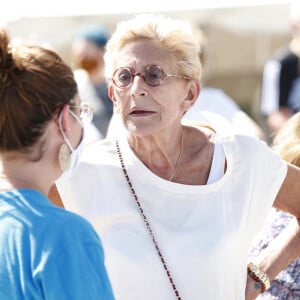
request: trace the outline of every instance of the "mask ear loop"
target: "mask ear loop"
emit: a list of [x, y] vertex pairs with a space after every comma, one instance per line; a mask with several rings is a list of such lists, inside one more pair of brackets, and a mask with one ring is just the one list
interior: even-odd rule
[[71, 110], [69, 110], [69, 113], [78, 121], [82, 128], [84, 126], [83, 123], [79, 117]]
[[82, 134], [80, 142], [83, 140], [84, 136], [84, 130], [85, 130], [83, 121], [71, 110], [69, 110], [69, 113], [77, 120], [80, 125], [82, 129]]
[[[62, 110], [59, 116], [59, 127], [64, 140], [68, 147], [71, 152], [73, 152], [75, 150], [69, 141], [69, 140], [66, 135], [62, 126]], [[77, 117], [79, 119], [75, 114], [73, 113], [72, 115]], [[69, 112], [71, 113], [71, 111]], [[80, 121], [81, 124], [81, 121], [79, 120]]]

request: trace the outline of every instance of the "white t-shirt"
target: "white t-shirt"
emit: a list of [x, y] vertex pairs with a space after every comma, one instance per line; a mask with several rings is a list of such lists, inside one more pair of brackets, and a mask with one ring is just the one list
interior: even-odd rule
[[[252, 238], [260, 229], [286, 175], [287, 165], [270, 149], [262, 141], [246, 136], [233, 136], [229, 138], [218, 138], [217, 142], [222, 143], [227, 162], [227, 170], [222, 178], [211, 184], [198, 186], [186, 185], [170, 182], [155, 175], [136, 157], [124, 138], [120, 142], [120, 146], [128, 174], [153, 231], [182, 299], [233, 300], [243, 300], [245, 293], [247, 257]], [[124, 177], [116, 150], [115, 141], [107, 139], [85, 148], [77, 173], [69, 181], [65, 178], [58, 182], [58, 188], [66, 207], [82, 215], [92, 222], [101, 238], [106, 258], [105, 262], [116, 299], [125, 300], [175, 300], [174, 293], [140, 215], [137, 206]]]

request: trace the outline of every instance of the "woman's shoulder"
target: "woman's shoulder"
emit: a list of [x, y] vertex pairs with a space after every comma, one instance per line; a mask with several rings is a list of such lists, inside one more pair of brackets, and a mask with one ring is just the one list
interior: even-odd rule
[[235, 148], [236, 149], [241, 149], [246, 150], [244, 149], [255, 150], [260, 150], [258, 149], [269, 151], [273, 151], [267, 144], [266, 142], [254, 136], [243, 134], [233, 133], [235, 134], [233, 134], [229, 136], [219, 135], [218, 140], [223, 141], [221, 142], [232, 144]]
[[262, 169], [274, 170], [277, 170], [276, 174], [280, 174], [279, 170], [285, 173], [287, 164], [281, 158], [266, 142], [259, 139], [255, 137], [244, 135], [238, 135], [234, 135], [230, 142], [225, 141], [224, 146], [226, 157], [229, 153], [235, 162], [240, 161], [244, 161], [248, 167], [254, 168], [255, 170]]
[[[20, 232], [25, 236], [26, 235], [34, 236], [38, 240], [53, 243], [64, 240], [74, 238], [73, 233], [77, 231], [76, 236], [81, 235], [90, 239], [94, 239], [92, 226], [82, 217], [74, 213], [54, 205], [50, 201], [47, 197], [38, 191], [31, 189], [17, 189], [5, 193], [1, 193], [0, 198], [4, 207], [3, 212], [10, 212], [6, 214], [6, 221], [8, 221], [10, 225], [10, 230]], [[47, 235], [43, 234], [47, 231]]]
[[271, 154], [279, 158], [279, 155], [276, 154], [271, 147], [269, 147], [267, 143], [264, 141], [259, 139], [259, 138], [247, 135], [239, 134], [235, 134], [229, 139], [224, 139], [225, 147], [229, 145], [231, 145], [235, 155], [238, 155], [239, 153], [244, 156], [252, 157], [257, 158], [265, 153], [265, 155], [269, 155]]
[[[217, 128], [213, 126], [204, 123], [196, 122], [187, 122], [183, 123], [188, 127], [196, 129], [198, 131], [197, 135], [193, 134], [198, 138], [205, 137], [215, 143], [219, 143], [223, 144], [226, 149], [227, 147], [227, 153], [231, 149], [236, 152], [237, 151], [248, 153], [257, 153], [261, 151], [264, 152], [270, 152], [275, 153], [267, 144], [266, 142], [258, 138], [253, 136], [240, 134], [236, 134], [231, 131], [221, 131]], [[199, 135], [199, 132], [201, 132], [201, 135]], [[274, 155], [278, 156], [277, 154]]]
[[[53, 243], [57, 243], [59, 244], [62, 240], [65, 244], [70, 243], [76, 243], [76, 241], [80, 241], [80, 243], [86, 243], [86, 242], [99, 244], [97, 235], [92, 225], [84, 218], [78, 214], [53, 205], [47, 209], [47, 215], [45, 221], [45, 228], [42, 230], [46, 230], [49, 236], [54, 236]], [[52, 221], [56, 225], [48, 227]]]

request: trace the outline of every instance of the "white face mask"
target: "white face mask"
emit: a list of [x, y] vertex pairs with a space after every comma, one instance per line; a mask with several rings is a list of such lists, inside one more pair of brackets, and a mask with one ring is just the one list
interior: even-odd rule
[[80, 156], [82, 152], [84, 144], [85, 129], [83, 124], [79, 118], [75, 113], [70, 110], [69, 109], [69, 113], [78, 121], [82, 128], [82, 135], [81, 140], [75, 149], [74, 149], [66, 135], [62, 127], [62, 113], [60, 113], [59, 118], [59, 127], [64, 140], [70, 151], [71, 152], [70, 161], [69, 167], [64, 171], [62, 175], [70, 177], [76, 172], [79, 162]]

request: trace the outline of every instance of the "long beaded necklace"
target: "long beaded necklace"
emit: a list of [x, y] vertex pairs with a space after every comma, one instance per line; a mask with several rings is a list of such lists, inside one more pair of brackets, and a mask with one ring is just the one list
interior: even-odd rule
[[175, 284], [171, 274], [165, 260], [163, 255], [159, 247], [149, 222], [148, 219], [145, 214], [141, 204], [137, 196], [130, 179], [128, 174], [126, 170], [122, 154], [120, 148], [118, 140], [116, 140], [116, 147], [122, 170], [131, 192], [137, 205], [138, 210], [141, 217], [146, 227], [148, 233], [154, 245], [156, 251], [159, 257], [167, 276], [174, 292], [177, 299], [178, 300], [182, 300], [182, 299]]

